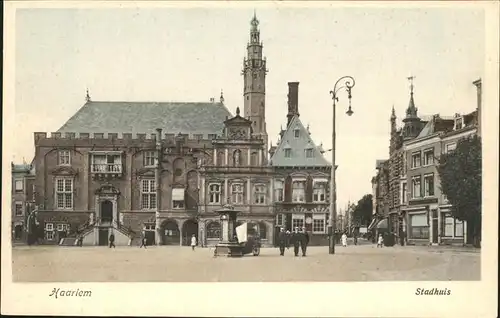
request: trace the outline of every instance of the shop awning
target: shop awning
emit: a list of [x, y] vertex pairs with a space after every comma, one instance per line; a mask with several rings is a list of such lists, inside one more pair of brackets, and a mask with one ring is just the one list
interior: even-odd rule
[[372, 228], [377, 224], [378, 220], [375, 218], [373, 219], [372, 220], [369, 226], [368, 225], [368, 230], [374, 229]]
[[185, 197], [185, 189], [183, 188], [174, 188], [172, 191], [172, 200], [175, 201], [184, 201]]
[[388, 221], [387, 219], [383, 219], [379, 222], [378, 223], [376, 227], [378, 228], [376, 229], [388, 229]]

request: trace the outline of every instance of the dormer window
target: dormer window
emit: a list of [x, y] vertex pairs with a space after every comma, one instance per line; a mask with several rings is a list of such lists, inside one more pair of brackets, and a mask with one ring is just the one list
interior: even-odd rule
[[285, 154], [285, 158], [291, 158], [291, 149], [289, 148], [285, 149], [284, 150]]
[[457, 117], [455, 120], [455, 130], [458, 130], [463, 128], [463, 117]]
[[294, 132], [294, 136], [295, 138], [299, 138], [300, 136], [300, 130], [299, 129], [295, 129]]
[[305, 152], [306, 158], [312, 158], [314, 157], [314, 153], [312, 148], [307, 148], [309, 149], [305, 149]]

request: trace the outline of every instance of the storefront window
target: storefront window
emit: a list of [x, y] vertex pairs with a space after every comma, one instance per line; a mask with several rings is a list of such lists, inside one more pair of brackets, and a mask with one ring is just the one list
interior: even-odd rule
[[410, 215], [410, 234], [409, 238], [412, 239], [428, 239], [429, 237], [429, 228], [427, 218], [427, 214], [425, 213], [420, 213], [422, 214], [418, 214]]
[[455, 237], [463, 237], [464, 235], [464, 226], [463, 221], [462, 221], [455, 219]]
[[441, 224], [443, 231], [442, 235], [445, 237], [463, 237], [464, 235], [464, 228], [463, 221], [456, 219], [450, 214], [444, 214], [442, 218], [442, 224]]
[[444, 219], [444, 236], [447, 237], [453, 237], [454, 235], [454, 219], [450, 216], [446, 216]]

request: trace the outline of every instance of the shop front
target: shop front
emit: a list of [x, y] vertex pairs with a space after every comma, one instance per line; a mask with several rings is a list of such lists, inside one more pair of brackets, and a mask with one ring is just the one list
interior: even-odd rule
[[451, 206], [441, 206], [439, 210], [440, 216], [440, 245], [465, 245], [467, 237], [466, 225], [466, 221], [462, 221], [457, 219], [452, 216], [451, 211]]
[[407, 218], [407, 232], [407, 243], [410, 245], [428, 245], [430, 242], [430, 232], [429, 217], [428, 210], [424, 207], [420, 207], [417, 209], [408, 210], [406, 214]]

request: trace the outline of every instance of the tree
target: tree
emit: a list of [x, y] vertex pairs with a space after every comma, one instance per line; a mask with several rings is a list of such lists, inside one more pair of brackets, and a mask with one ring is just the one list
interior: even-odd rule
[[479, 136], [475, 135], [459, 140], [455, 150], [442, 155], [439, 159], [438, 171], [440, 176], [442, 193], [446, 196], [452, 206], [451, 211], [453, 217], [463, 221], [467, 221], [468, 232], [475, 247], [480, 247], [481, 231], [481, 204], [482, 182], [482, 168], [481, 161], [482, 157], [481, 140]]
[[354, 223], [358, 226], [364, 225], [368, 226], [370, 224], [372, 217], [373, 206], [372, 199], [372, 194], [366, 194], [358, 201], [354, 208], [353, 215]]

